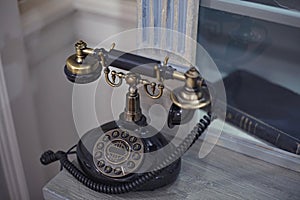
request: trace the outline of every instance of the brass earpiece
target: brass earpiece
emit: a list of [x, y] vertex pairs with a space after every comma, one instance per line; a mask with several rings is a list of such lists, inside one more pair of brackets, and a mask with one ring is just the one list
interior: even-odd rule
[[89, 48], [88, 49], [86, 43], [80, 40], [75, 45], [75, 49], [76, 53], [68, 57], [66, 61], [65, 72], [66, 75], [69, 80], [73, 82], [80, 83], [88, 83], [93, 81], [97, 79], [101, 75], [102, 67], [97, 59], [92, 58], [87, 56], [93, 52], [93, 50]]
[[78, 62], [77, 60], [78, 58], [77, 54], [72, 54], [74, 55], [69, 56], [66, 61], [66, 66], [69, 71], [73, 74], [80, 75], [84, 75], [92, 73], [99, 67], [99, 63], [97, 60], [93, 59], [85, 60], [87, 59], [82, 60], [82, 62]]

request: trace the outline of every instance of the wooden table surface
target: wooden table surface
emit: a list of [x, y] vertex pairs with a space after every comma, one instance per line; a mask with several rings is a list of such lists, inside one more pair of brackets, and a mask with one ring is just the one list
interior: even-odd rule
[[276, 166], [257, 159], [253, 158], [216, 146], [208, 156], [202, 159], [198, 159], [199, 142], [183, 156], [181, 172], [177, 181], [173, 184], [157, 190], [149, 192], [135, 192], [119, 195], [108, 195], [95, 192], [78, 183], [67, 171], [63, 170], [48, 183], [43, 189], [45, 200], [80, 199], [145, 199], [149, 200], [164, 199], [168, 200], [185, 199], [226, 199], [230, 200], [239, 199], [276, 199], [280, 200], [293, 199], [300, 200], [300, 173]]

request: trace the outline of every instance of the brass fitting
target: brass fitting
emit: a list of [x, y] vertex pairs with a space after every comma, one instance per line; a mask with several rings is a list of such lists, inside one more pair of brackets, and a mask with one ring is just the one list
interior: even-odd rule
[[203, 87], [203, 78], [201, 78], [200, 74], [195, 67], [191, 67], [184, 75], [185, 77], [185, 84], [183, 87], [177, 88], [172, 92], [170, 97], [173, 103], [179, 107], [185, 109], [196, 109], [203, 108], [209, 105], [210, 105], [211, 101], [210, 100], [210, 96], [207, 87]]
[[90, 59], [87, 61], [85, 61], [87, 55], [91, 54], [93, 52], [92, 49], [88, 48], [87, 49], [87, 45], [84, 41], [80, 40], [75, 44], [75, 54], [72, 55], [67, 58], [66, 62], [67, 70], [73, 74], [80, 75], [84, 75], [93, 73], [99, 67], [99, 63], [98, 61], [94, 59]]
[[86, 54], [84, 54], [83, 50], [87, 48], [87, 44], [84, 41], [80, 40], [78, 42], [77, 41], [75, 45], [76, 55], [76, 59], [77, 63], [82, 64], [83, 61], [86, 56]]

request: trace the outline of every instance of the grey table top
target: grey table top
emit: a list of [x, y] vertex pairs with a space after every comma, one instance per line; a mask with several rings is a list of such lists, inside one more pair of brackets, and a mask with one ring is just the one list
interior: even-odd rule
[[69, 173], [64, 170], [58, 173], [43, 189], [44, 196], [46, 200], [76, 199], [146, 199], [150, 200], [159, 199], [170, 199], [174, 200], [179, 199], [249, 199], [276, 199], [280, 200], [291, 199], [300, 200], [300, 173], [276, 166], [257, 159], [253, 158], [216, 146], [208, 156], [202, 159], [198, 158], [199, 145], [193, 145], [196, 146], [191, 149], [183, 156], [181, 172], [177, 181], [173, 184], [157, 190], [148, 192], [135, 192], [119, 195], [108, 195], [95, 192], [82, 185], [73, 178]]

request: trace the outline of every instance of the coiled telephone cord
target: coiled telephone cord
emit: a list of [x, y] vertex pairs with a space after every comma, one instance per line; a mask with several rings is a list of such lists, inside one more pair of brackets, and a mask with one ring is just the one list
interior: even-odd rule
[[179, 146], [177, 146], [173, 152], [156, 167], [155, 167], [154, 171], [148, 172], [145, 173], [133, 180], [129, 182], [124, 183], [120, 183], [116, 185], [109, 184], [96, 182], [90, 179], [71, 162], [69, 161], [68, 156], [71, 152], [72, 147], [68, 152], [59, 151], [55, 153], [51, 150], [47, 151], [41, 156], [40, 160], [42, 164], [47, 165], [58, 160], [59, 160], [62, 166], [80, 182], [87, 187], [95, 191], [108, 194], [118, 194], [125, 193], [136, 190], [136, 189], [152, 179], [161, 173], [163, 168], [167, 167], [169, 165], [184, 154], [196, 141], [204, 132], [207, 128], [211, 121], [211, 114], [209, 113], [203, 116], [188, 135]]

